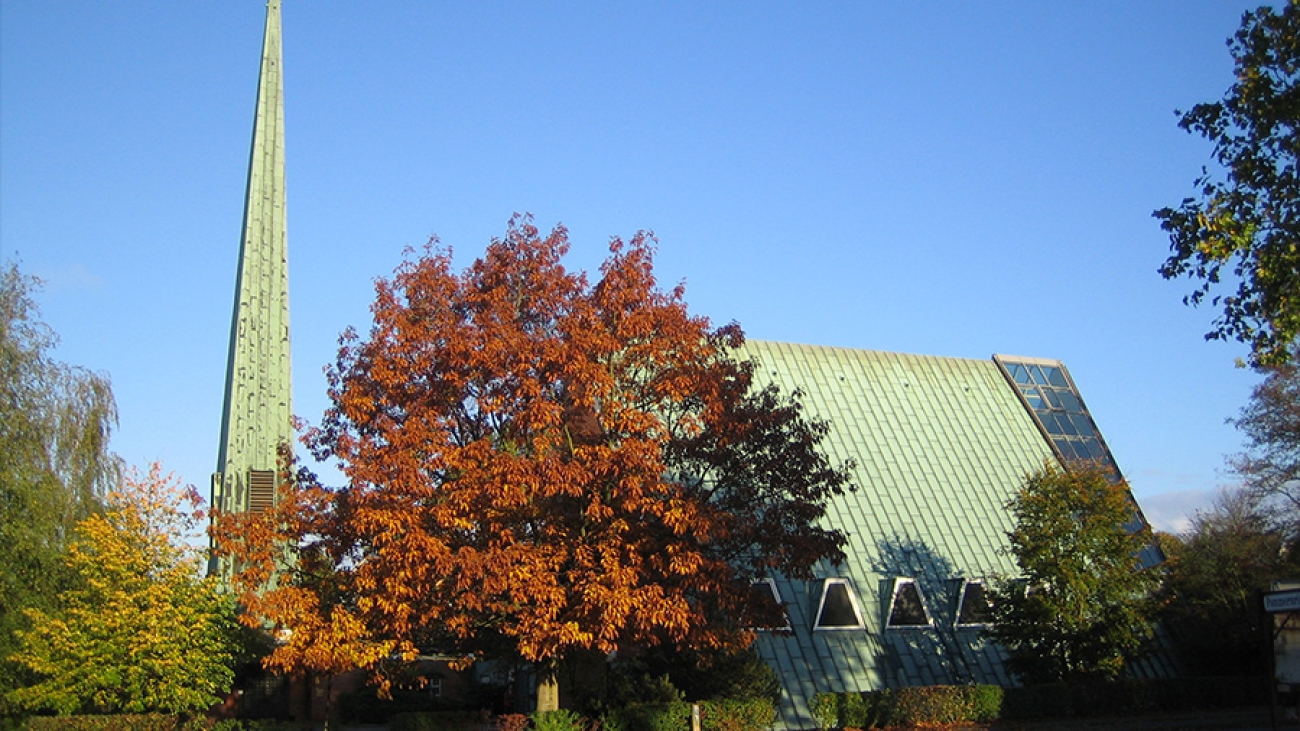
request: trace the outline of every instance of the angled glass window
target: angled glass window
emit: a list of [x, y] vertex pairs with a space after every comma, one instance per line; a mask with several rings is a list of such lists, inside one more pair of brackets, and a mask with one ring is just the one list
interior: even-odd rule
[[751, 605], [755, 607], [760, 618], [751, 628], [759, 630], [791, 630], [790, 622], [775, 581], [771, 577], [754, 580], [751, 584]]
[[847, 580], [838, 578], [829, 578], [824, 580], [822, 593], [820, 598], [814, 630], [830, 630], [863, 629], [865, 625], [857, 598]]
[[987, 593], [985, 583], [981, 580], [968, 580], [963, 582], [960, 595], [956, 622], [957, 626], [980, 626], [988, 624], [992, 621], [992, 607]]
[[893, 628], [916, 627], [929, 627], [932, 622], [919, 586], [913, 578], [895, 578], [886, 627]]

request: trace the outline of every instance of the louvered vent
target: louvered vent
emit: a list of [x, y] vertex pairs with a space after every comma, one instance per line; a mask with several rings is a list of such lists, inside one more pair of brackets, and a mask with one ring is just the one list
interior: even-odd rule
[[271, 509], [274, 505], [275, 491], [275, 472], [267, 470], [249, 470], [249, 503], [248, 508], [249, 512], [260, 512]]

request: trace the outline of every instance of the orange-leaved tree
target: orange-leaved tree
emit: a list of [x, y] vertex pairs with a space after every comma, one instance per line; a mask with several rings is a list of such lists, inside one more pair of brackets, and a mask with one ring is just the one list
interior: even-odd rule
[[[287, 627], [306, 649], [316, 642], [374, 649], [354, 654], [358, 661], [435, 645], [472, 653], [503, 647], [548, 674], [572, 651], [671, 645], [702, 648], [744, 647], [767, 609], [750, 606], [752, 579], [774, 572], [808, 578], [816, 562], [841, 560], [845, 536], [819, 525], [827, 499], [847, 488], [847, 466], [835, 466], [818, 450], [828, 426], [803, 415], [797, 397], [754, 385], [753, 365], [736, 357], [744, 336], [736, 324], [717, 328], [687, 311], [682, 286], [663, 292], [653, 274], [654, 238], [642, 233], [625, 242], [615, 239], [596, 283], [562, 265], [569, 244], [564, 227], [542, 236], [527, 217], [515, 217], [501, 240], [461, 274], [453, 271], [449, 253], [431, 245], [376, 285], [373, 326], [367, 338], [347, 331], [329, 376], [332, 407], [306, 439], [319, 459], [337, 458], [349, 484], [335, 491], [299, 483], [256, 530], [230, 532], [220, 543], [243, 564], [247, 587], [270, 587], [248, 605], [264, 621]], [[277, 565], [275, 545], [299, 545], [302, 555], [295, 566]], [[307, 660], [292, 642], [276, 651], [286, 667]]]

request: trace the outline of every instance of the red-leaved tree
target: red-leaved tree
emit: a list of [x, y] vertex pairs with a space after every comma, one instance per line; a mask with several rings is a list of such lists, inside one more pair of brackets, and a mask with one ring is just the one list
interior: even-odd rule
[[[796, 396], [754, 386], [752, 365], [735, 357], [744, 335], [736, 324], [715, 329], [687, 310], [681, 287], [663, 292], [653, 275], [653, 238], [643, 233], [626, 242], [615, 239], [595, 284], [561, 264], [569, 244], [562, 226], [543, 238], [527, 217], [516, 217], [480, 260], [458, 275], [447, 252], [431, 246], [377, 283], [373, 326], [367, 338], [348, 330], [329, 374], [332, 407], [306, 440], [318, 458], [337, 458], [349, 483], [338, 491], [291, 483], [275, 511], [221, 522], [220, 548], [237, 559], [251, 620], [291, 630], [271, 661], [282, 670], [312, 669], [311, 652], [365, 667], [385, 656], [434, 646], [479, 654], [494, 646], [536, 664], [544, 676], [576, 650], [608, 651], [667, 643], [692, 648], [745, 647], [767, 608], [751, 606], [751, 581], [774, 571], [808, 579], [818, 560], [840, 561], [846, 537], [819, 524], [827, 499], [847, 488], [847, 472], [818, 451], [828, 426], [803, 415]], [[299, 547], [296, 562], [280, 560], [285, 545]]]

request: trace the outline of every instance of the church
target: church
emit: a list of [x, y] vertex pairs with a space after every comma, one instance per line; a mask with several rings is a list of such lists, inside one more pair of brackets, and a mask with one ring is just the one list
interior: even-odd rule
[[[791, 581], [777, 576], [755, 585], [785, 608], [785, 627], [761, 632], [756, 646], [761, 657], [775, 669], [785, 692], [777, 725], [783, 728], [814, 728], [808, 702], [818, 692], [863, 691], [913, 685], [981, 683], [1012, 685], [999, 649], [980, 638], [989, 613], [984, 591], [989, 577], [1017, 573], [1005, 537], [1013, 522], [1005, 506], [1029, 474], [1051, 461], [1094, 460], [1120, 471], [1065, 364], [1049, 359], [1000, 355], [980, 360], [753, 341], [741, 353], [756, 363], [757, 384], [776, 383], [785, 394], [799, 390], [808, 416], [828, 422], [831, 431], [822, 445], [832, 463], [853, 462], [851, 480], [858, 490], [831, 499], [825, 521], [848, 535], [847, 559], [841, 566], [820, 565], [814, 581]], [[257, 511], [274, 501], [278, 445], [292, 443], [289, 372], [288, 255], [285, 218], [283, 93], [280, 72], [280, 0], [269, 0], [236, 288], [218, 463], [212, 482], [212, 506], [228, 512]], [[1170, 675], [1165, 659], [1153, 658], [1136, 669], [1142, 675]], [[1154, 545], [1139, 558], [1145, 566], [1161, 561]], [[1133, 529], [1145, 524], [1135, 502]], [[209, 570], [222, 575], [229, 570], [214, 563]]]
[[[822, 445], [833, 462], [854, 461], [852, 480], [858, 490], [831, 499], [826, 522], [850, 535], [842, 566], [822, 565], [811, 583], [773, 578], [755, 588], [769, 593], [786, 609], [786, 629], [761, 633], [756, 645], [761, 656], [776, 669], [784, 691], [778, 726], [795, 729], [816, 727], [807, 705], [818, 692], [868, 691], [899, 686], [978, 683], [1013, 685], [998, 647], [983, 640], [980, 632], [987, 620], [986, 581], [994, 575], [1014, 576], [1019, 571], [1005, 547], [1013, 521], [1005, 506], [1029, 474], [1050, 461], [1096, 460], [1118, 469], [1067, 368], [1056, 360], [999, 355], [983, 360], [751, 341], [744, 352], [757, 363], [756, 376], [789, 392], [799, 388], [808, 415], [829, 422], [831, 431]], [[1172, 675], [1167, 658], [1154, 657], [1133, 669], [1138, 675]], [[1157, 548], [1149, 546], [1139, 560], [1149, 566], [1161, 561]], [[1133, 529], [1145, 524], [1140, 511], [1135, 510]]]

